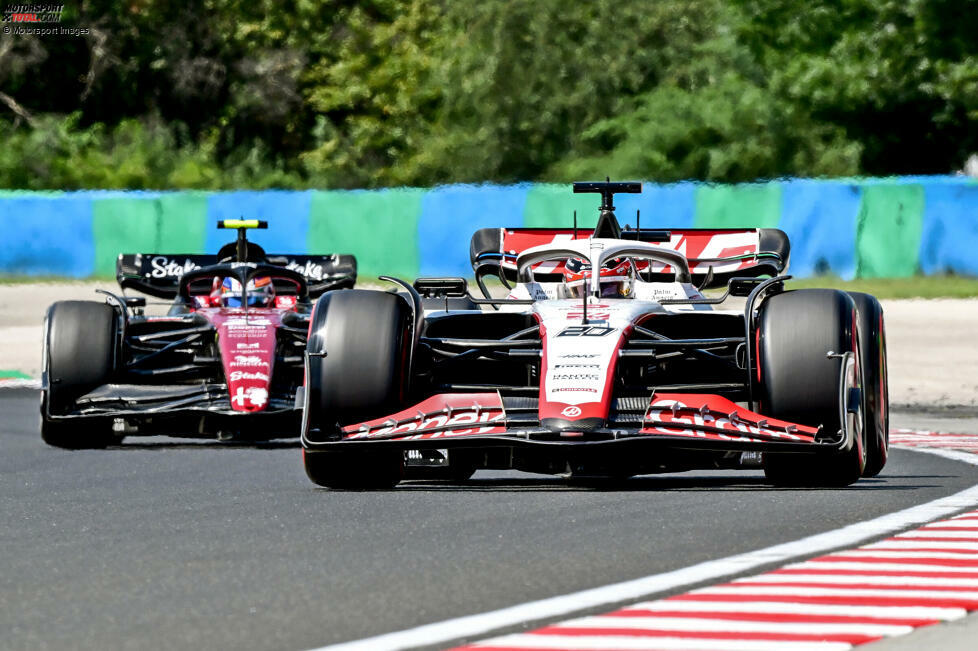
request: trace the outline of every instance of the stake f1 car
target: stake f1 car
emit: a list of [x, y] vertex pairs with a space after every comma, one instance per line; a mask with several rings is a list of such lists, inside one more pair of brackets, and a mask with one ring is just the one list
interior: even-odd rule
[[[313, 311], [307, 352], [302, 439], [306, 472], [315, 484], [337, 488], [390, 487], [404, 477], [420, 477], [418, 463], [442, 464], [431, 477], [466, 479], [478, 468], [511, 469], [566, 475], [625, 477], [640, 474], [740, 466], [744, 453], [762, 462], [767, 477], [776, 484], [845, 485], [879, 472], [886, 461], [888, 413], [885, 342], [882, 309], [874, 296], [825, 289], [785, 290], [789, 243], [785, 233], [774, 229], [708, 230], [621, 230], [612, 206], [614, 193], [642, 191], [639, 183], [578, 183], [573, 190], [603, 195], [596, 229], [481, 229], [473, 235], [470, 255], [483, 298], [471, 298], [462, 278], [421, 279], [397, 293], [357, 290], [331, 293], [320, 300]], [[492, 298], [483, 281], [488, 274], [515, 285], [506, 299]], [[745, 298], [744, 308], [717, 309], [731, 296]], [[709, 298], [702, 290], [725, 287], [723, 296]]]
[[213, 255], [120, 254], [116, 272], [120, 287], [174, 301], [167, 316], [145, 316], [146, 298], [116, 295], [99, 289], [106, 301], [64, 301], [54, 303], [47, 312], [44, 330], [41, 406], [42, 436], [47, 443], [63, 448], [100, 447], [130, 435], [165, 434], [179, 436], [264, 439], [297, 436], [300, 419], [295, 404], [296, 389], [302, 384], [303, 362], [312, 299], [332, 289], [353, 287], [356, 279], [356, 259], [349, 255], [309, 256], [266, 255], [260, 246], [246, 239], [247, 228], [268, 228], [265, 221], [224, 220], [218, 228], [238, 228], [238, 238]]

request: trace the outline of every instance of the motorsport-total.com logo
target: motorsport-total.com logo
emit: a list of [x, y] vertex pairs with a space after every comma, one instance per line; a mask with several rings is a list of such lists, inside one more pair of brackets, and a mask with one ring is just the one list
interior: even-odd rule
[[84, 36], [91, 33], [90, 28], [61, 25], [64, 8], [64, 4], [46, 3], [16, 3], [3, 6], [0, 12], [0, 31], [3, 35], [40, 36]]
[[9, 23], [60, 23], [65, 4], [49, 4], [21, 3], [6, 5], [0, 14], [0, 22]]

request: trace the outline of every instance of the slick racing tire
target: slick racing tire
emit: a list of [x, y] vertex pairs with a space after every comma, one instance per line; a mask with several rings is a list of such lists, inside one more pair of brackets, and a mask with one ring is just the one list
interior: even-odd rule
[[383, 450], [377, 453], [369, 453], [346, 451], [311, 451], [306, 448], [303, 452], [303, 458], [306, 474], [312, 482], [320, 486], [336, 490], [384, 490], [393, 488], [403, 476], [403, 453], [399, 450]]
[[101, 420], [63, 420], [50, 418], [70, 412], [76, 399], [93, 389], [110, 381], [115, 371], [118, 324], [116, 311], [110, 305], [89, 301], [60, 301], [49, 307], [45, 320], [43, 368], [46, 372], [47, 383], [41, 394], [41, 437], [49, 445], [70, 449], [99, 448], [119, 441], [120, 437], [112, 435], [108, 422]]
[[887, 462], [889, 435], [888, 385], [885, 330], [882, 306], [874, 296], [864, 293], [848, 292], [856, 306], [858, 327], [860, 336], [860, 361], [863, 377], [863, 390], [866, 398], [863, 423], [867, 452], [866, 467], [863, 473], [864, 478], [878, 475]]
[[327, 434], [335, 434], [338, 426], [355, 423], [392, 414], [403, 404], [408, 386], [409, 320], [410, 310], [402, 298], [390, 293], [362, 290], [345, 290], [327, 294], [317, 304], [313, 314], [308, 347], [310, 358], [307, 382], [309, 412], [307, 416], [310, 429], [317, 429]]
[[[831, 436], [842, 428], [840, 396], [857, 397], [864, 402], [861, 392], [851, 391], [860, 384], [859, 364], [852, 365], [850, 371], [843, 380], [841, 357], [827, 357], [827, 353], [854, 353], [857, 361], [860, 355], [855, 303], [842, 291], [813, 289], [792, 291], [770, 297], [761, 307], [758, 326], [759, 332], [757, 358], [760, 374], [759, 391], [761, 413], [787, 421], [821, 428]], [[861, 412], [853, 416], [845, 415], [855, 433], [855, 440], [849, 449], [836, 454], [765, 453], [763, 461], [766, 478], [776, 485], [809, 486], [844, 486], [856, 482], [862, 474], [866, 461]]]

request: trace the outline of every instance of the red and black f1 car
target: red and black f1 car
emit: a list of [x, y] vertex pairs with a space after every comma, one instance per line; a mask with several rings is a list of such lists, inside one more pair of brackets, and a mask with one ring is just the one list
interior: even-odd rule
[[[472, 298], [462, 278], [422, 279], [395, 292], [356, 290], [330, 293], [317, 303], [311, 319], [303, 400], [302, 442], [306, 472], [315, 484], [337, 488], [389, 487], [406, 477], [468, 478], [477, 468], [514, 469], [563, 475], [617, 477], [694, 469], [742, 467], [745, 459], [762, 463], [768, 479], [777, 484], [845, 485], [880, 472], [887, 457], [887, 373], [882, 308], [873, 296], [823, 289], [785, 290], [789, 243], [784, 232], [774, 229], [709, 230], [620, 228], [612, 206], [614, 193], [642, 191], [639, 183], [578, 183], [573, 190], [603, 195], [596, 229], [481, 229], [472, 237], [471, 261], [484, 298]], [[506, 298], [494, 298], [483, 280], [492, 274], [512, 289]], [[719, 309], [728, 300], [744, 306]]]
[[224, 220], [218, 227], [238, 229], [238, 238], [213, 255], [123, 254], [116, 263], [119, 286], [173, 301], [166, 316], [145, 315], [146, 298], [102, 292], [106, 301], [64, 301], [54, 303], [47, 312], [44, 329], [41, 402], [42, 436], [47, 443], [61, 447], [100, 447], [129, 435], [165, 434], [179, 436], [260, 439], [297, 436], [300, 416], [295, 404], [296, 389], [301, 385], [308, 324], [314, 298], [332, 289], [353, 287], [356, 279], [356, 261], [352, 255], [269, 255], [244, 236], [247, 228], [267, 228], [267, 222], [255, 220]]

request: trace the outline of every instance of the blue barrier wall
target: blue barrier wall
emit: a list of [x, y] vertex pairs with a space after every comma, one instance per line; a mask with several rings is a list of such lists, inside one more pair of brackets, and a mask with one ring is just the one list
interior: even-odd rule
[[[580, 226], [594, 225], [599, 199], [594, 195], [574, 195], [569, 185], [522, 184], [509, 186], [457, 185], [425, 189], [394, 189], [366, 191], [100, 192], [0, 192], [0, 273], [78, 277], [111, 274], [119, 252], [197, 253], [215, 250], [231, 237], [215, 227], [217, 219], [246, 217], [268, 220], [270, 229], [251, 236], [270, 252], [319, 253], [355, 253], [363, 276], [469, 275], [468, 248], [470, 235], [478, 228], [493, 226], [570, 226], [576, 209]], [[788, 179], [759, 184], [725, 185], [686, 183], [662, 185], [645, 183], [643, 194], [615, 197], [620, 222], [634, 224], [637, 210], [644, 228], [762, 226], [783, 228], [792, 240], [791, 273], [799, 277], [830, 271], [848, 279], [857, 276], [895, 277], [949, 272], [978, 277], [978, 184], [968, 177], [939, 176], [836, 180]]]

